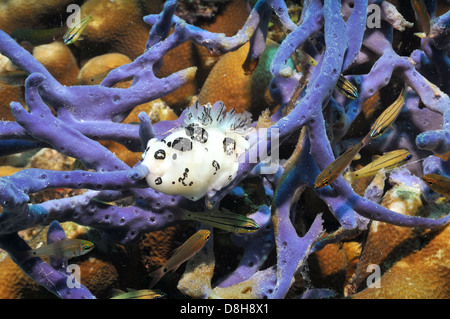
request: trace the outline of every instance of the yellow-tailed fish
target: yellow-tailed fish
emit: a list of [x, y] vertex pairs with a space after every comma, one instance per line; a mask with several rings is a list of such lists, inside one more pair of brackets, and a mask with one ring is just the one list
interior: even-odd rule
[[434, 191], [440, 194], [450, 198], [450, 178], [437, 174], [432, 173], [434, 174], [427, 174], [423, 176], [423, 180], [427, 185], [430, 188]]
[[117, 206], [117, 204], [113, 202], [110, 202], [104, 201], [98, 198], [94, 197], [91, 200], [96, 202], [102, 204], [109, 206]]
[[421, 24], [426, 38], [429, 34], [431, 29], [430, 16], [424, 3], [423, 0], [410, 0], [411, 4], [412, 7], [415, 13], [416, 18]]
[[110, 299], [162, 299], [166, 298], [166, 294], [163, 292], [159, 290], [144, 289], [140, 290], [136, 290], [128, 288], [128, 292], [125, 292], [117, 289], [113, 289], [113, 297]]
[[60, 40], [65, 31], [66, 27], [55, 27], [57, 28], [43, 29], [16, 29], [9, 35], [18, 42], [26, 41], [34, 45], [39, 45], [53, 42], [57, 40]]
[[1, 71], [0, 74], [0, 84], [4, 86], [11, 86], [9, 87], [18, 86], [24, 86], [26, 78], [27, 78], [29, 74], [21, 70], [16, 70], [18, 71]]
[[252, 219], [243, 215], [233, 213], [222, 208], [221, 211], [217, 210], [210, 212], [203, 213], [186, 211], [184, 214], [184, 218], [204, 223], [223, 230], [231, 232], [240, 233], [244, 233], [253, 232], [259, 229], [259, 225]]
[[90, 241], [79, 239], [66, 239], [35, 249], [23, 252], [29, 258], [35, 257], [46, 256], [70, 258], [80, 256], [85, 254], [89, 252], [94, 248], [94, 244]]
[[176, 271], [180, 265], [191, 258], [200, 251], [209, 239], [211, 234], [209, 230], [199, 230], [193, 235], [185, 242], [179, 247], [175, 250], [173, 256], [168, 260], [164, 266], [154, 271], [150, 275], [152, 280], [149, 286], [150, 290], [168, 271]]
[[[353, 99], [354, 99], [358, 98], [358, 91], [356, 87], [341, 74], [338, 79], [338, 80], [336, 84], [336, 89], [342, 94], [348, 98]], [[296, 50], [300, 58], [303, 63], [307, 63], [314, 67], [318, 64], [316, 60], [309, 55], [307, 53], [300, 50]]]
[[354, 172], [350, 176], [351, 181], [361, 178], [376, 175], [378, 171], [382, 169], [389, 170], [393, 169], [401, 165], [413, 157], [408, 150], [404, 149], [400, 149], [386, 153], [369, 164], [358, 170]]
[[64, 34], [63, 39], [64, 44], [68, 45], [73, 43], [76, 42], [84, 30], [85, 28], [92, 19], [92, 15], [89, 15], [82, 19], [76, 24], [72, 27], [68, 29], [66, 33]]
[[365, 140], [364, 140], [350, 147], [341, 155], [337, 158], [324, 169], [317, 177], [315, 181], [314, 188], [321, 188], [326, 186], [334, 182], [342, 173], [345, 169], [353, 160], [357, 154], [365, 144]]
[[406, 93], [406, 89], [404, 87], [398, 98], [386, 109], [382, 113], [376, 120], [372, 125], [368, 136], [373, 139], [377, 138], [386, 132], [390, 127], [399, 115], [405, 100]]

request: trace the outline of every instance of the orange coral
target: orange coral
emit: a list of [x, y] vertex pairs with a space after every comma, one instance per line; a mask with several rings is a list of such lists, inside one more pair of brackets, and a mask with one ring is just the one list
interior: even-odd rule
[[[372, 283], [374, 278], [368, 278], [373, 271], [368, 265], [379, 265], [381, 274], [380, 288], [367, 288], [358, 293], [351, 295], [352, 298], [450, 298], [450, 292], [448, 278], [450, 278], [450, 269], [449, 265], [450, 251], [448, 244], [450, 237], [450, 226], [435, 230], [417, 229], [397, 226], [373, 220], [369, 233], [357, 270], [349, 291], [354, 292], [358, 287], [364, 289], [367, 279]], [[419, 189], [399, 185], [388, 191], [383, 199], [382, 203], [385, 207], [403, 214], [412, 215], [429, 215], [434, 205], [422, 206]], [[442, 211], [448, 211], [446, 206], [437, 206]]]
[[0, 92], [1, 90], [0, 99], [0, 119], [4, 121], [16, 121], [11, 111], [10, 106], [10, 102], [14, 101], [18, 102], [25, 106], [24, 99], [24, 94], [23, 87], [7, 87], [0, 84]]
[[341, 293], [345, 285], [356, 270], [356, 266], [361, 252], [361, 247], [359, 243], [355, 242], [348, 242], [344, 243], [329, 244], [319, 251], [311, 255], [308, 260], [310, 277], [315, 287], [329, 288]]
[[[177, 111], [188, 104], [190, 96], [197, 94], [209, 72], [219, 58], [212, 57], [206, 48], [187, 42], [175, 48], [167, 53], [164, 58], [164, 63], [158, 74], [161, 78], [178, 71], [194, 65], [198, 67], [195, 80], [186, 84], [172, 93], [162, 99]], [[244, 25], [249, 13], [244, 0], [233, 0], [228, 3], [221, 15], [218, 15], [215, 21], [208, 25], [201, 25], [200, 27], [211, 32], [223, 33], [227, 36], [233, 36]]]
[[146, 268], [150, 272], [158, 268], [163, 266], [171, 256], [176, 245], [174, 243], [174, 239], [179, 228], [178, 226], [172, 226], [159, 231], [151, 232], [143, 235], [139, 243], [139, 249], [143, 252], [142, 258]]
[[75, 82], [79, 69], [77, 62], [70, 49], [60, 41], [56, 41], [52, 43], [34, 47], [33, 51], [33, 55], [52, 75], [59, 82], [64, 85], [70, 85]]
[[11, 0], [9, 1], [2, 1], [0, 4], [0, 29], [8, 33], [20, 28], [28, 28], [32, 27], [35, 28], [45, 22], [47, 22], [49, 17], [59, 13], [66, 13], [66, 7], [74, 1], [70, 0], [51, 0], [33, 1]]
[[[53, 42], [53, 43], [37, 46], [33, 48], [33, 55], [62, 85], [70, 85], [75, 82], [79, 69], [77, 62], [70, 49], [61, 42]], [[15, 120], [10, 109], [10, 103], [14, 101], [18, 102], [25, 106], [24, 95], [24, 88], [19, 86], [9, 87], [0, 85], [1, 94], [0, 95], [0, 119], [8, 121], [13, 121]]]
[[[153, 123], [160, 121], [169, 120], [174, 120], [178, 118], [174, 111], [166, 105], [163, 101], [158, 99], [135, 107], [129, 115], [125, 118], [124, 123], [139, 123], [138, 114], [143, 111], [147, 113]], [[142, 152], [133, 152], [129, 151], [126, 147], [118, 143], [111, 141], [102, 141], [101, 143], [116, 155], [120, 159], [130, 166], [134, 166], [141, 158]]]
[[84, 40], [79, 44], [87, 49], [93, 43], [100, 44], [108, 50], [124, 54], [132, 59], [134, 59], [143, 53], [147, 41], [150, 28], [143, 20], [143, 16], [149, 13], [159, 13], [162, 7], [157, 5], [158, 2], [161, 6], [163, 1], [152, 1], [155, 5], [150, 9], [158, 11], [152, 12], [144, 12], [145, 8], [140, 6], [141, 1], [133, 0], [117, 0], [113, 1], [107, 0], [89, 0], [84, 3], [81, 8], [81, 18], [91, 14], [93, 18], [91, 22], [87, 25], [83, 33]]
[[[124, 54], [116, 53], [109, 53], [94, 57], [87, 61], [83, 66], [79, 72], [77, 78], [77, 84], [82, 85], [94, 85], [98, 84], [102, 81], [109, 71], [122, 65], [133, 62], [133, 61]], [[125, 86], [122, 82], [115, 85], [118, 87], [127, 87], [131, 84], [129, 83]]]
[[21, 170], [22, 168], [15, 167], [11, 166], [0, 166], [0, 177], [12, 175], [17, 172]]
[[13, 262], [11, 258], [8, 257], [0, 262], [0, 279], [2, 283], [0, 286], [0, 299], [12, 299], [35, 298], [50, 298], [53, 296], [44, 288], [35, 282], [30, 278]]
[[346, 255], [343, 249], [341, 249], [340, 244], [327, 244], [324, 248], [310, 256], [308, 260], [311, 280], [314, 282], [314, 287], [323, 287], [330, 288], [336, 291], [341, 291], [344, 285], [347, 269], [347, 260]]
[[[8, 257], [0, 262], [0, 279], [2, 283], [0, 286], [0, 299], [19, 299], [42, 298], [56, 298], [42, 286], [31, 279], [13, 262], [11, 258]], [[94, 295], [100, 298], [108, 295], [109, 291], [113, 288], [117, 287], [119, 276], [115, 266], [111, 263], [98, 258], [90, 257], [79, 262], [76, 262], [80, 269], [80, 277], [81, 283], [87, 287]]]
[[447, 226], [443, 229], [431, 232], [421, 237], [416, 236], [411, 238], [417, 241], [424, 240], [430, 240], [421, 250], [417, 244], [404, 247], [400, 245], [403, 254], [409, 252], [410, 254], [398, 261], [384, 273], [380, 279], [380, 288], [368, 288], [350, 297], [357, 299], [392, 298], [396, 299], [427, 298], [434, 299], [438, 298], [442, 299], [446, 299], [450, 298], [450, 287], [449, 283], [450, 273], [450, 249], [448, 244], [450, 240], [450, 226]]
[[245, 75], [242, 66], [247, 56], [249, 48], [249, 43], [247, 43], [236, 51], [227, 53], [219, 60], [211, 71], [200, 92], [198, 98], [200, 104], [213, 103], [219, 100], [223, 101], [228, 109], [235, 108], [237, 112], [241, 112], [245, 110], [250, 111], [255, 117], [259, 116], [262, 111], [271, 106], [271, 100], [267, 93], [271, 75], [269, 68], [272, 52], [278, 48], [278, 44], [268, 39], [266, 49], [260, 58], [258, 65], [251, 75]]

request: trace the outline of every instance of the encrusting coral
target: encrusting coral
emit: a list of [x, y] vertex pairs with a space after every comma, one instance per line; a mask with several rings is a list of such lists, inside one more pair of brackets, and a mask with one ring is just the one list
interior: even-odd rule
[[[224, 227], [216, 221], [225, 208], [236, 207], [238, 202], [244, 202], [246, 212], [225, 229], [233, 230], [226, 238], [213, 231], [202, 250], [188, 260], [179, 282], [161, 282], [160, 287], [176, 287], [181, 295], [193, 298], [284, 298], [302, 292], [301, 298], [317, 296], [385, 297], [448, 297], [448, 209], [442, 214], [432, 213], [431, 206], [446, 207], [420, 178], [425, 174], [450, 175], [447, 161], [439, 155], [449, 152], [448, 129], [450, 99], [448, 95], [448, 34], [450, 11], [436, 18], [436, 3], [431, 1], [426, 10], [431, 14], [430, 30], [412, 51], [398, 53], [392, 32], [401, 32], [410, 25], [396, 7], [386, 1], [304, 1], [298, 24], [291, 20], [286, 2], [279, 0], [260, 0], [255, 3], [242, 26], [228, 35], [194, 25], [176, 15], [177, 0], [166, 0], [161, 12], [141, 17], [146, 8], [137, 8], [137, 1], [104, 2], [91, 0], [83, 3], [81, 15], [94, 14], [80, 47], [88, 45], [98, 28], [105, 28], [113, 38], [108, 41], [132, 60], [113, 69], [96, 85], [64, 85], [29, 52], [4, 32], [0, 32], [0, 52], [28, 75], [24, 84], [25, 100], [11, 102], [10, 109], [16, 121], [0, 121], [2, 156], [45, 147], [75, 159], [84, 169], [64, 170], [26, 168], [0, 179], [0, 246], [24, 273], [55, 296], [62, 298], [108, 298], [108, 289], [117, 284], [147, 282], [145, 266], [158, 268], [177, 234], [172, 230], [190, 231], [185, 222], [189, 214], [199, 214], [204, 222], [192, 224], [209, 229]], [[146, 109], [131, 120], [126, 118], [139, 106], [162, 99], [195, 79], [202, 71], [202, 64], [190, 64], [166, 74], [159, 73], [168, 53], [186, 43], [201, 47], [213, 57], [231, 53], [246, 55], [241, 67], [244, 72], [257, 74], [258, 66], [268, 70], [270, 99], [279, 106], [270, 117], [266, 111], [257, 127], [258, 114], [266, 107], [249, 105], [255, 116], [225, 110], [236, 105], [210, 100], [188, 106], [186, 99], [176, 118], [154, 122]], [[62, 242], [69, 236], [60, 225], [68, 221], [88, 227], [101, 235], [93, 240], [98, 248], [107, 243], [124, 250], [122, 256], [136, 275], [134, 282], [125, 280], [119, 266], [97, 275], [91, 271], [75, 290], [65, 283], [72, 277], [63, 269], [68, 262], [63, 258], [22, 257], [32, 247], [18, 233], [32, 227], [48, 225], [47, 244]], [[343, 150], [363, 139], [367, 157], [402, 147], [412, 153], [411, 165], [392, 171], [387, 179], [379, 173], [364, 191], [357, 191], [341, 176], [325, 187], [315, 187], [315, 179]], [[404, 87], [404, 107], [396, 122], [383, 123], [384, 134], [376, 139], [367, 138], [369, 129], [347, 133], [358, 115], [367, 111], [365, 103], [381, 89], [390, 86], [395, 90]], [[264, 65], [268, 30], [272, 18], [287, 36], [281, 38], [269, 66]], [[384, 270], [380, 290], [357, 290], [368, 277], [366, 271], [373, 262]], [[154, 260], [131, 254], [142, 236], [147, 233], [152, 250], [164, 243], [163, 250], [150, 253]], [[138, 155], [136, 162], [123, 160], [99, 142], [114, 142]], [[32, 196], [48, 189], [81, 190], [78, 194], [32, 201]], [[388, 258], [374, 257], [375, 251], [387, 238], [388, 229], [401, 229], [402, 242], [391, 241], [383, 246]], [[308, 285], [308, 264], [313, 265], [314, 253], [321, 273], [309, 283], [322, 281], [318, 290]], [[309, 211], [304, 202], [306, 188], [326, 209]], [[380, 27], [370, 27], [368, 6], [379, 8]], [[142, 45], [125, 48], [124, 44], [131, 31], [138, 31]], [[220, 153], [200, 156], [211, 160], [198, 169], [198, 156], [209, 151], [206, 146], [220, 148]], [[347, 272], [332, 282], [319, 277], [345, 268]], [[340, 267], [333, 269], [321, 255], [341, 260]], [[181, 169], [181, 175], [165, 182], [163, 174]], [[423, 214], [404, 214], [409, 204], [416, 209], [422, 205]], [[163, 182], [177, 184], [178, 193], [159, 187]], [[192, 197], [182, 196], [194, 184], [202, 185]], [[419, 251], [407, 251], [412, 247], [402, 244], [411, 240], [420, 243]], [[210, 176], [193, 180], [192, 166], [198, 173], [211, 172]], [[298, 50], [307, 53], [318, 62], [300, 60]], [[250, 218], [258, 227], [239, 224], [243, 218]], [[121, 24], [125, 35], [121, 40], [115, 28]], [[234, 247], [239, 253], [227, 255], [225, 247]], [[107, 17], [99, 4], [111, 5]], [[344, 94], [349, 86], [355, 86], [354, 95]], [[116, 83], [131, 81], [127, 87], [116, 87]], [[115, 255], [107, 250], [99, 250], [112, 259]], [[220, 163], [229, 159], [231, 170]], [[220, 86], [221, 82], [212, 76], [213, 85]], [[137, 20], [119, 21], [125, 15]], [[421, 291], [409, 288], [414, 281]], [[431, 280], [424, 281], [423, 273], [429, 274]], [[81, 53], [83, 62], [90, 54]], [[88, 263], [90, 254], [81, 257]], [[231, 132], [218, 131], [227, 126]], [[393, 187], [385, 195], [385, 186]]]
[[[256, 119], [267, 107], [272, 109], [275, 105], [274, 101], [270, 98], [269, 89], [269, 83], [272, 77], [269, 70], [271, 60], [273, 56], [278, 48], [278, 44], [268, 38], [264, 53], [260, 57], [258, 65], [251, 75], [246, 74], [242, 67], [246, 59], [249, 48], [249, 44], [247, 43], [237, 50], [226, 54], [216, 63], [209, 74], [198, 95], [198, 100], [200, 104], [205, 104], [209, 101], [222, 100], [229, 109], [235, 108], [237, 112], [250, 111]], [[219, 87], [216, 83], [220, 83]], [[294, 68], [292, 63], [291, 68]]]

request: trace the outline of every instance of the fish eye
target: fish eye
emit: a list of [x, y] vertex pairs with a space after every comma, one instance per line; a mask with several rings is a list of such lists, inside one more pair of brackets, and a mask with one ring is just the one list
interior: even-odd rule
[[407, 156], [406, 159], [407, 160], [411, 159], [412, 157], [411, 153], [410, 155]]
[[209, 233], [205, 235], [205, 239], [208, 240], [209, 240], [210, 236], [210, 234]]
[[91, 245], [89, 244], [84, 244], [83, 246], [83, 250], [85, 250], [85, 251], [90, 249], [91, 247]]
[[244, 226], [244, 229], [250, 231], [256, 230], [259, 229], [259, 226], [257, 225], [248, 224]]

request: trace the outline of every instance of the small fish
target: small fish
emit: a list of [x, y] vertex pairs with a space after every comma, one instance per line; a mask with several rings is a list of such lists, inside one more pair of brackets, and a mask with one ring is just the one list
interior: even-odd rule
[[412, 158], [411, 154], [408, 150], [404, 149], [400, 149], [386, 153], [361, 169], [354, 172], [350, 175], [351, 181], [355, 180], [359, 178], [371, 176], [376, 175], [380, 169], [390, 170], [395, 168], [399, 166], [407, 161]]
[[422, 178], [429, 188], [430, 188], [434, 191], [440, 194], [450, 198], [450, 178], [447, 177], [442, 175], [431, 173], [433, 174], [427, 174], [422, 177], [424, 178]]
[[[341, 74], [340, 75], [336, 84], [336, 89], [342, 94], [348, 98], [353, 99], [359, 98], [358, 97], [358, 91], [356, 87], [348, 80]], [[301, 60], [303, 63], [307, 63], [314, 67], [318, 64], [316, 60], [309, 55], [307, 53], [300, 50], [296, 50], [296, 51], [299, 55]]]
[[410, 0], [412, 8], [414, 9], [415, 14], [416, 18], [421, 24], [426, 38], [429, 34], [431, 29], [430, 16], [424, 3], [423, 0]]
[[128, 288], [128, 292], [125, 292], [117, 289], [113, 289], [113, 297], [109, 299], [162, 299], [166, 298], [166, 294], [163, 292], [159, 290], [152, 290], [148, 289], [136, 290]]
[[358, 91], [356, 87], [341, 74], [338, 79], [336, 86], [336, 89], [342, 94], [348, 98], [353, 99], [357, 99], [358, 97]]
[[73, 43], [76, 42], [84, 30], [85, 28], [92, 19], [92, 15], [89, 15], [79, 21], [79, 23], [68, 29], [66, 33], [64, 34], [63, 39], [64, 44], [68, 45]]
[[19, 43], [23, 41], [29, 42], [33, 45], [38, 45], [50, 43], [56, 40], [60, 40], [64, 33], [66, 28], [64, 27], [55, 27], [57, 28], [43, 29], [16, 29], [9, 35]]
[[314, 188], [318, 189], [329, 185], [335, 181], [342, 173], [345, 169], [353, 160], [357, 154], [366, 143], [366, 138], [364, 140], [350, 147], [341, 155], [337, 158], [324, 169], [317, 177], [315, 181]]
[[117, 204], [113, 202], [107, 202], [95, 197], [94, 196], [91, 200], [95, 202], [109, 206], [117, 206]]
[[152, 280], [149, 286], [150, 290], [168, 271], [176, 271], [180, 265], [191, 258], [200, 251], [209, 239], [211, 234], [209, 230], [199, 230], [182, 244], [182, 245], [175, 250], [173, 256], [168, 260], [164, 266], [154, 271], [150, 275]]
[[21, 70], [16, 70], [18, 71], [1, 71], [0, 74], [0, 85], [11, 87], [13, 87], [24, 86], [26, 78], [27, 78], [29, 74]]
[[259, 229], [259, 225], [252, 219], [243, 215], [233, 213], [222, 208], [221, 212], [219, 210], [209, 213], [202, 213], [186, 211], [184, 215], [185, 218], [188, 219], [208, 224], [212, 226], [226, 231], [238, 233], [245, 233], [257, 231]]
[[375, 139], [379, 137], [387, 131], [399, 115], [405, 100], [406, 93], [406, 89], [404, 87], [398, 98], [386, 109], [382, 113], [373, 124], [369, 133], [370, 138]]
[[94, 248], [94, 244], [90, 241], [79, 239], [68, 239], [60, 241], [35, 249], [23, 252], [26, 256], [28, 258], [43, 256], [49, 256], [63, 258], [70, 258], [80, 256], [85, 254], [89, 252]]

